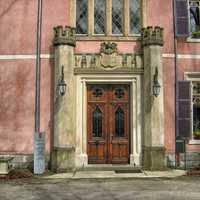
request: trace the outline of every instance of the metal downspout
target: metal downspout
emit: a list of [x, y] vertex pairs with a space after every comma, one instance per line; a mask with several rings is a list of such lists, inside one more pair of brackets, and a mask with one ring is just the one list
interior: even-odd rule
[[176, 31], [175, 14], [175, 0], [171, 0], [173, 1], [173, 22], [174, 36], [173, 41], [174, 39], [174, 58], [175, 74], [175, 167], [177, 167], [177, 163], [176, 154], [177, 154], [176, 147], [176, 138], [178, 134], [178, 70], [177, 53], [177, 44]]
[[36, 83], [35, 98], [35, 133], [39, 133], [40, 131], [40, 88], [41, 70], [41, 60], [40, 56], [41, 52], [41, 39], [42, 21], [42, 0], [38, 0], [37, 21], [37, 32], [36, 45], [37, 43], [36, 50], [36, 80], [35, 85]]

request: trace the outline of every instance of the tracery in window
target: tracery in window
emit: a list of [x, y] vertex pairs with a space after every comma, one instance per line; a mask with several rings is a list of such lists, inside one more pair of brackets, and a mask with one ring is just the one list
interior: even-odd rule
[[92, 119], [93, 121], [93, 137], [102, 137], [102, 113], [98, 106], [97, 106], [93, 113]]
[[124, 137], [124, 120], [125, 122], [124, 117], [124, 112], [121, 107], [118, 107], [118, 108], [115, 113], [115, 127], [116, 137]]

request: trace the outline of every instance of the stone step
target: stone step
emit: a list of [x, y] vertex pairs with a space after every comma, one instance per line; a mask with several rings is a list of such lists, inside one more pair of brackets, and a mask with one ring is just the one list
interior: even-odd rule
[[82, 168], [77, 169], [77, 171], [115, 171], [117, 173], [140, 173], [142, 172], [141, 167], [136, 167], [129, 165], [108, 165], [100, 164], [98, 165], [88, 165]]

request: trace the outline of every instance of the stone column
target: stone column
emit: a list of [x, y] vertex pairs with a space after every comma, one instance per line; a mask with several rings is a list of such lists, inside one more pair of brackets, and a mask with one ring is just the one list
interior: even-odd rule
[[[54, 131], [52, 159], [51, 165], [53, 171], [64, 171], [73, 169], [75, 165], [75, 114], [76, 90], [74, 74], [73, 70], [74, 68], [74, 58], [75, 36], [75, 29], [70, 27], [65, 27], [59, 26], [54, 28], [55, 34], [54, 38], [55, 56], [55, 70], [54, 77], [55, 75], [54, 90]], [[58, 84], [61, 78], [62, 66], [64, 66], [64, 79], [67, 85], [65, 95], [61, 96], [58, 90]]]
[[[151, 170], [161, 170], [165, 168], [165, 158], [164, 137], [164, 104], [163, 99], [164, 101], [163, 92], [163, 72], [162, 57], [163, 35], [163, 29], [159, 27], [151, 28], [153, 27], [146, 27], [148, 28], [143, 28], [142, 33], [142, 42], [144, 58], [144, 135], [143, 158], [143, 162], [144, 168]], [[157, 70], [158, 74], [158, 80], [161, 86], [160, 93], [157, 97], [153, 95], [153, 87], [154, 77]]]

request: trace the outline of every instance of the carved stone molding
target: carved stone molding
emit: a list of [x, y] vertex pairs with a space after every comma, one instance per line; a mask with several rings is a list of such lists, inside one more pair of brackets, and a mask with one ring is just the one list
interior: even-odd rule
[[142, 31], [142, 45], [145, 46], [154, 45], [158, 45], [163, 46], [164, 42], [163, 41], [163, 28], [155, 26], [157, 27], [154, 28], [150, 26], [146, 28], [143, 28]]
[[55, 46], [60, 45], [67, 45], [74, 46], [76, 45], [75, 28], [73, 28], [68, 26], [62, 27], [64, 26], [56, 26], [58, 27], [54, 27], [54, 40], [53, 42]]
[[106, 71], [110, 70], [123, 69], [137, 69], [135, 68], [142, 69], [143, 67], [142, 58], [141, 54], [118, 54], [117, 43], [105, 42], [101, 44], [101, 46], [99, 54], [85, 54], [75, 55], [75, 67], [77, 68], [88, 69], [97, 70], [101, 69]]
[[118, 55], [118, 53], [117, 44], [113, 42], [104, 42], [101, 44], [100, 53], [100, 58], [99, 56], [101, 66], [105, 68], [113, 68], [121, 65], [122, 60], [121, 56]]
[[[125, 69], [143, 69], [143, 65], [142, 56], [141, 54], [121, 54], [117, 55], [117, 60], [114, 55], [112, 58], [106, 57], [102, 57], [102, 55], [96, 54], [78, 54], [76, 55], [75, 56], [75, 68], [90, 69], [100, 69], [108, 71], [108, 70]], [[107, 58], [109, 61], [106, 63]]]

